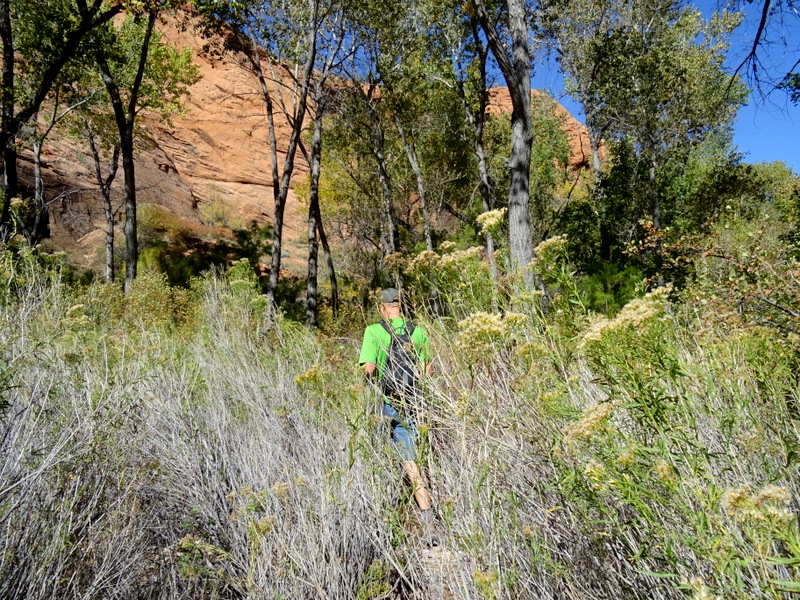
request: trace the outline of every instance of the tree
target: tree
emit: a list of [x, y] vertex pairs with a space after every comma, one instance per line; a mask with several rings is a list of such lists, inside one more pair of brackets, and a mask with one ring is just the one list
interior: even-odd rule
[[10, 235], [9, 222], [11, 200], [18, 195], [17, 156], [15, 140], [21, 126], [31, 120], [37, 113], [65, 65], [78, 51], [79, 47], [89, 33], [107, 23], [123, 10], [123, 3], [107, 3], [102, 0], [93, 0], [90, 6], [85, 0], [77, 0], [73, 3], [56, 0], [0, 0], [0, 36], [3, 48], [2, 83], [0, 90], [0, 145], [4, 158], [3, 197], [0, 212], [0, 239], [5, 239]]
[[[554, 26], [560, 50], [561, 65], [573, 79], [572, 91], [587, 111], [587, 118], [596, 138], [602, 134], [615, 157], [610, 172], [604, 176], [604, 193], [596, 198], [601, 221], [602, 246], [606, 251], [611, 228], [632, 228], [638, 219], [649, 218], [657, 231], [670, 221], [671, 199], [663, 197], [667, 175], [685, 167], [691, 153], [708, 138], [728, 129], [738, 107], [744, 99], [744, 89], [738, 81], [731, 83], [723, 68], [729, 37], [738, 21], [736, 14], [719, 13], [706, 23], [697, 11], [672, 0], [638, 0], [613, 3], [582, 1], [572, 4], [551, 4], [559, 10], [559, 22]], [[660, 240], [653, 254], [655, 270], [663, 283]], [[633, 222], [622, 218], [623, 211], [631, 215]], [[618, 197], [606, 198], [613, 192]]]
[[[435, 31], [442, 40], [439, 44], [443, 49], [450, 64], [449, 74], [451, 79], [448, 83], [454, 87], [470, 129], [470, 141], [476, 164], [483, 212], [494, 210], [496, 201], [495, 186], [491, 177], [484, 138], [489, 100], [489, 84], [488, 71], [489, 49], [480, 33], [480, 24], [474, 11], [461, 11], [455, 5], [448, 11], [452, 17]], [[497, 287], [499, 279], [499, 272], [495, 256], [495, 241], [492, 232], [486, 232], [486, 249], [492, 280]]]
[[[511, 130], [511, 150], [509, 160], [510, 181], [508, 199], [510, 257], [512, 266], [515, 270], [523, 270], [525, 285], [532, 290], [535, 285], [534, 276], [531, 270], [525, 268], [532, 261], [531, 234], [529, 207], [529, 187], [532, 139], [531, 118], [531, 57], [528, 43], [529, 29], [524, 0], [506, 0], [507, 14], [490, 15], [484, 0], [473, 0], [471, 5], [486, 37], [488, 45], [494, 56], [506, 81], [512, 101]], [[501, 38], [501, 15], [505, 22], [505, 28], [511, 44], [506, 44]], [[510, 45], [510, 57], [507, 49]]]
[[107, 26], [103, 32], [105, 39], [98, 39], [95, 54], [98, 68], [110, 100], [117, 129], [124, 180], [125, 214], [125, 291], [129, 290], [136, 276], [138, 259], [136, 183], [135, 175], [134, 144], [136, 117], [144, 109], [159, 111], [165, 118], [180, 108], [180, 97], [185, 94], [188, 86], [197, 80], [197, 67], [192, 63], [190, 50], [178, 51], [160, 42], [160, 36], [155, 29], [156, 19], [163, 5], [152, 5], [141, 15], [130, 15], [120, 27]]
[[[120, 138], [110, 131], [114, 124], [97, 117], [107, 116], [102, 113], [88, 114], [84, 113], [78, 124], [79, 135], [88, 143], [93, 161], [94, 177], [103, 198], [105, 222], [105, 254], [104, 277], [106, 281], [111, 282], [116, 279], [115, 248], [115, 225], [119, 208], [115, 207], [112, 201], [112, 186], [117, 174], [120, 160], [121, 148]], [[103, 156], [109, 154], [107, 174], [103, 173]]]
[[547, 34], [552, 39], [559, 65], [566, 79], [566, 89], [580, 105], [584, 113], [591, 154], [591, 166], [596, 194], [602, 194], [601, 180], [602, 176], [601, 145], [608, 123], [601, 120], [596, 103], [597, 90], [603, 71], [607, 68], [605, 55], [598, 51], [601, 46], [600, 41], [612, 27], [615, 3], [608, 0], [551, 0], [543, 3], [543, 20]]
[[320, 206], [320, 176], [321, 168], [323, 120], [328, 104], [328, 97], [334, 92], [328, 89], [328, 81], [333, 67], [341, 59], [340, 55], [344, 38], [342, 12], [338, 10], [332, 12], [326, 28], [321, 33], [320, 37], [326, 39], [320, 44], [319, 55], [325, 57], [314, 81], [312, 95], [314, 109], [311, 147], [310, 154], [301, 142], [301, 149], [309, 165], [310, 174], [308, 224], [308, 263], [306, 297], [306, 324], [310, 329], [318, 326], [318, 267], [319, 241], [323, 245], [331, 288], [331, 301], [334, 317], [338, 316], [338, 285], [331, 251], [323, 224]]
[[[270, 146], [270, 165], [272, 177], [274, 212], [271, 264], [267, 294], [274, 305], [280, 275], [283, 232], [283, 222], [287, 198], [295, 164], [296, 152], [301, 141], [317, 55], [319, 29], [324, 18], [332, 8], [323, 5], [320, 0], [300, 0], [283, 3], [247, 1], [230, 3], [223, 0], [204, 0], [196, 5], [211, 32], [222, 24], [232, 33], [228, 46], [244, 52], [259, 83], [260, 92], [264, 101]], [[292, 128], [282, 168], [278, 164], [277, 140], [274, 120], [276, 109], [281, 111]], [[290, 102], [286, 103], [283, 91], [284, 86], [290, 91]], [[297, 73], [290, 68], [290, 64], [302, 65]], [[271, 90], [269, 79], [274, 84]]]
[[19, 133], [20, 139], [25, 139], [30, 143], [33, 157], [34, 194], [32, 199], [28, 199], [23, 203], [28, 209], [17, 213], [15, 217], [19, 228], [31, 248], [35, 246], [43, 239], [49, 236], [49, 215], [44, 195], [44, 179], [42, 171], [42, 151], [47, 138], [58, 125], [73, 111], [81, 106], [86, 100], [73, 97], [71, 106], [62, 107], [61, 96], [63, 91], [70, 95], [67, 85], [62, 91], [57, 84], [49, 107], [48, 115], [40, 126], [38, 115], [34, 115], [28, 126], [22, 127]]

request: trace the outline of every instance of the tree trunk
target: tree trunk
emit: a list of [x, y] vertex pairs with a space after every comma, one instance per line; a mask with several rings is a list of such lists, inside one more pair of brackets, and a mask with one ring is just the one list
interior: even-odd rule
[[1, 145], [4, 160], [3, 171], [3, 189], [4, 195], [0, 212], [0, 240], [5, 241], [9, 238], [11, 232], [8, 227], [10, 218], [10, 207], [11, 201], [17, 193], [16, 152], [14, 148], [14, 135], [18, 128], [14, 115], [15, 108], [14, 97], [14, 79], [15, 59], [9, 0], [0, 0], [0, 35], [3, 47], [2, 84], [0, 88], [0, 125], [4, 134]]
[[414, 149], [408, 142], [401, 122], [397, 114], [394, 115], [395, 124], [408, 159], [410, 165], [415, 176], [420, 203], [423, 216], [423, 228], [427, 251], [434, 251], [429, 211], [427, 205], [425, 185], [421, 169]]
[[510, 255], [512, 266], [515, 270], [522, 270], [526, 287], [531, 290], [535, 288], [535, 279], [531, 270], [526, 268], [533, 258], [529, 208], [529, 183], [532, 139], [531, 116], [531, 72], [527, 25], [524, 0], [507, 0], [509, 15], [508, 27], [511, 37], [512, 60], [506, 53], [495, 26], [491, 21], [482, 0], [475, 0], [476, 14], [486, 35], [488, 43], [506, 80], [512, 100], [511, 131], [511, 151], [509, 159], [510, 181], [508, 201]]
[[331, 287], [331, 304], [334, 318], [338, 317], [339, 311], [339, 304], [338, 283], [334, 266], [332, 254], [323, 225], [319, 203], [317, 203], [316, 208], [317, 211], [316, 220], [318, 231], [325, 256], [329, 279]]
[[47, 210], [44, 198], [44, 185], [41, 164], [41, 154], [44, 140], [40, 139], [34, 138], [32, 145], [34, 169], [34, 213], [30, 222], [24, 224], [23, 231], [29, 246], [32, 248], [37, 245], [40, 241], [49, 235], [49, 214]]
[[366, 106], [370, 123], [370, 130], [372, 145], [372, 153], [377, 165], [381, 190], [381, 210], [383, 218], [381, 225], [381, 243], [384, 256], [393, 254], [397, 251], [398, 241], [398, 232], [393, 208], [391, 179], [385, 157], [385, 144], [384, 133], [377, 110], [370, 98], [362, 89], [361, 94]]
[[657, 276], [657, 285], [662, 288], [665, 284], [663, 261], [663, 243], [660, 235], [661, 223], [661, 217], [660, 196], [656, 179], [656, 165], [655, 161], [651, 161], [648, 173], [649, 177], [649, 186], [652, 199], [653, 219], [653, 227], [657, 236], [654, 249], [655, 255], [655, 264]]
[[118, 169], [120, 153], [120, 145], [115, 143], [108, 176], [103, 178], [100, 152], [93, 135], [87, 126], [86, 132], [95, 166], [95, 178], [103, 196], [105, 221], [105, 256], [104, 279], [108, 282], [114, 281], [116, 275], [115, 271], [114, 254], [115, 235], [114, 228], [116, 212], [113, 208], [111, 197], [111, 186], [115, 178]]
[[[481, 195], [483, 212], [493, 210], [495, 206], [495, 196], [488, 170], [483, 142], [483, 136], [488, 100], [486, 69], [486, 63], [488, 56], [488, 52], [479, 35], [477, 25], [473, 22], [472, 27], [473, 39], [478, 57], [479, 77], [478, 90], [478, 109], [473, 113], [467, 100], [463, 81], [459, 81], [456, 85], [462, 105], [464, 111], [472, 131], [472, 145], [478, 168], [479, 180], [479, 187]], [[486, 232], [486, 251], [490, 269], [491, 279], [496, 291], [499, 284], [499, 272], [495, 255], [495, 242], [491, 233]]]
[[317, 17], [318, 3], [314, 0], [310, 0], [312, 5], [312, 13], [308, 35], [307, 55], [303, 70], [300, 88], [297, 93], [295, 114], [289, 117], [292, 130], [286, 153], [282, 174], [278, 178], [277, 146], [272, 98], [261, 68], [260, 52], [254, 35], [250, 36], [252, 46], [250, 59], [259, 80], [267, 111], [270, 142], [272, 175], [273, 181], [274, 211], [271, 264], [267, 295], [271, 303], [275, 304], [275, 300], [281, 265], [283, 222], [287, 195], [294, 167], [295, 156], [300, 137], [307, 108], [310, 81], [316, 57], [317, 35]]
[[318, 254], [319, 244], [317, 236], [320, 224], [318, 220], [320, 215], [319, 202], [319, 183], [322, 145], [321, 141], [322, 135], [322, 116], [324, 104], [317, 102], [311, 148], [310, 166], [309, 212], [308, 217], [308, 237], [309, 241], [308, 254], [307, 292], [306, 305], [306, 324], [310, 329], [318, 326]]

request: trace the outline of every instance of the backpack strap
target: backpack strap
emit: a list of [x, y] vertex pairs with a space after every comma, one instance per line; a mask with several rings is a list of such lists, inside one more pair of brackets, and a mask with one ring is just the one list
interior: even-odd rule
[[[404, 324], [403, 325], [405, 334], [410, 337], [413, 333], [415, 329], [415, 325], [413, 322], [404, 320]], [[387, 320], [383, 320], [379, 322], [387, 332], [392, 336], [398, 335], [393, 327]]]

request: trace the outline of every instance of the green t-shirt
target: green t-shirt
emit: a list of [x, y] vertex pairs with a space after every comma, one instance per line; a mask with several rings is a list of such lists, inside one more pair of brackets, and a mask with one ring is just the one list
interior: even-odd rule
[[[371, 363], [377, 365], [379, 378], [382, 378], [388, 350], [391, 344], [391, 336], [380, 322], [369, 326], [365, 330], [359, 358], [359, 364]], [[425, 363], [430, 360], [426, 331], [420, 326], [415, 324], [411, 337], [417, 356], [421, 362]], [[405, 320], [401, 318], [395, 318], [390, 321], [396, 333], [403, 335], [404, 331]]]

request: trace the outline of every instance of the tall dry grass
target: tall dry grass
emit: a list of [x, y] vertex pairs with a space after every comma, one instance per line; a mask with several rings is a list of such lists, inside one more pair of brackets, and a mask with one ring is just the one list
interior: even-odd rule
[[449, 318], [418, 319], [429, 330], [437, 373], [422, 401], [422, 466], [435, 502], [443, 545], [434, 551], [425, 547], [410, 491], [376, 414], [381, 398], [364, 384], [355, 363], [358, 340], [335, 345], [270, 312], [245, 266], [205, 278], [189, 292], [172, 291], [159, 276], [143, 276], [127, 300], [104, 285], [73, 291], [29, 258], [13, 259], [5, 255], [0, 323], [2, 406], [0, 490], [0, 597], [13, 598], [684, 598], [788, 598], [797, 577], [797, 423], [783, 399], [795, 381], [774, 340], [764, 333], [698, 332], [693, 315], [657, 296], [629, 307], [628, 317], [600, 324], [579, 309], [558, 308], [545, 320], [528, 298], [501, 314], [489, 312], [497, 298], [484, 290], [479, 257], [465, 254], [474, 275]]

